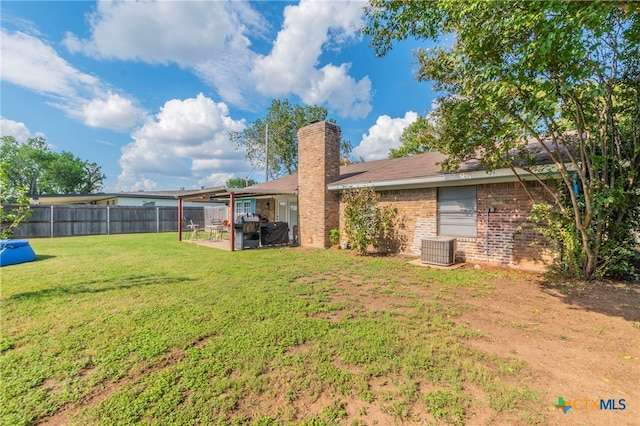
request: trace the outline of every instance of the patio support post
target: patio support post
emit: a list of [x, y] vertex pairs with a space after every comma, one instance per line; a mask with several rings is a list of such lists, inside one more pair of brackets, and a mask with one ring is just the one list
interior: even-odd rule
[[230, 247], [230, 251], [234, 251], [235, 243], [235, 230], [234, 225], [235, 221], [234, 219], [235, 215], [234, 208], [234, 193], [231, 192], [229, 202], [229, 235]]
[[178, 202], [178, 227], [179, 241], [182, 241], [182, 222], [183, 210], [183, 199], [179, 197]]

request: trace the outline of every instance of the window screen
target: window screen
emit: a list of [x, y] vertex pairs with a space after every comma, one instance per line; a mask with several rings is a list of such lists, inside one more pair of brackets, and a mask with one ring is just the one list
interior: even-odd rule
[[235, 205], [234, 210], [235, 222], [241, 216], [245, 216], [254, 213], [253, 202], [252, 198], [247, 200], [239, 200], [235, 201]]
[[477, 187], [475, 186], [453, 187], [444, 187], [438, 189], [438, 235], [457, 237], [469, 237], [473, 238], [477, 237]]

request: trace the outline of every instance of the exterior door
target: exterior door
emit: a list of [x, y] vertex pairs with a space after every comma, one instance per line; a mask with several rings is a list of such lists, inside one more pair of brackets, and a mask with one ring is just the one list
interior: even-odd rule
[[293, 238], [293, 227], [298, 224], [298, 218], [297, 199], [293, 198], [282, 198], [277, 201], [276, 221], [287, 222], [289, 229], [289, 237], [291, 241]]
[[276, 221], [287, 222], [288, 222], [288, 202], [285, 200], [279, 200], [278, 203], [278, 208], [276, 216]]
[[[289, 226], [289, 235], [291, 241], [294, 237], [293, 232], [294, 226], [298, 226], [298, 210], [297, 201], [289, 201], [289, 221], [288, 219]], [[298, 244], [300, 241], [293, 241], [294, 244]]]

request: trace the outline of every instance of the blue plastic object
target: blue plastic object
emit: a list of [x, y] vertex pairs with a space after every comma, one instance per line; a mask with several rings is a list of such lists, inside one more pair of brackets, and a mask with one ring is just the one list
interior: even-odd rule
[[0, 240], [0, 266], [4, 266], [22, 263], [32, 261], [36, 259], [36, 255], [34, 251], [27, 240]]

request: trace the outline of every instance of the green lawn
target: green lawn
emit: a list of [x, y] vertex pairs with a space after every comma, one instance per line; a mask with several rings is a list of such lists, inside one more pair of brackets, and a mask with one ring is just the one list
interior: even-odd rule
[[339, 250], [270, 249], [227, 252], [179, 242], [174, 234], [148, 234], [30, 240], [39, 258], [35, 262], [1, 268], [1, 380], [0, 425], [33, 424], [47, 419], [72, 424], [255, 424], [358, 425], [382, 423], [382, 419], [429, 424], [462, 424], [484, 412], [483, 418], [532, 423], [543, 421], [538, 394], [523, 384], [532, 371], [515, 358], [501, 358], [472, 349], [468, 341], [484, 337], [454, 322], [465, 306], [455, 300], [456, 288], [467, 287], [480, 296], [490, 293], [494, 283], [509, 278], [492, 272], [465, 269], [448, 271], [418, 268], [399, 258], [364, 258]]

